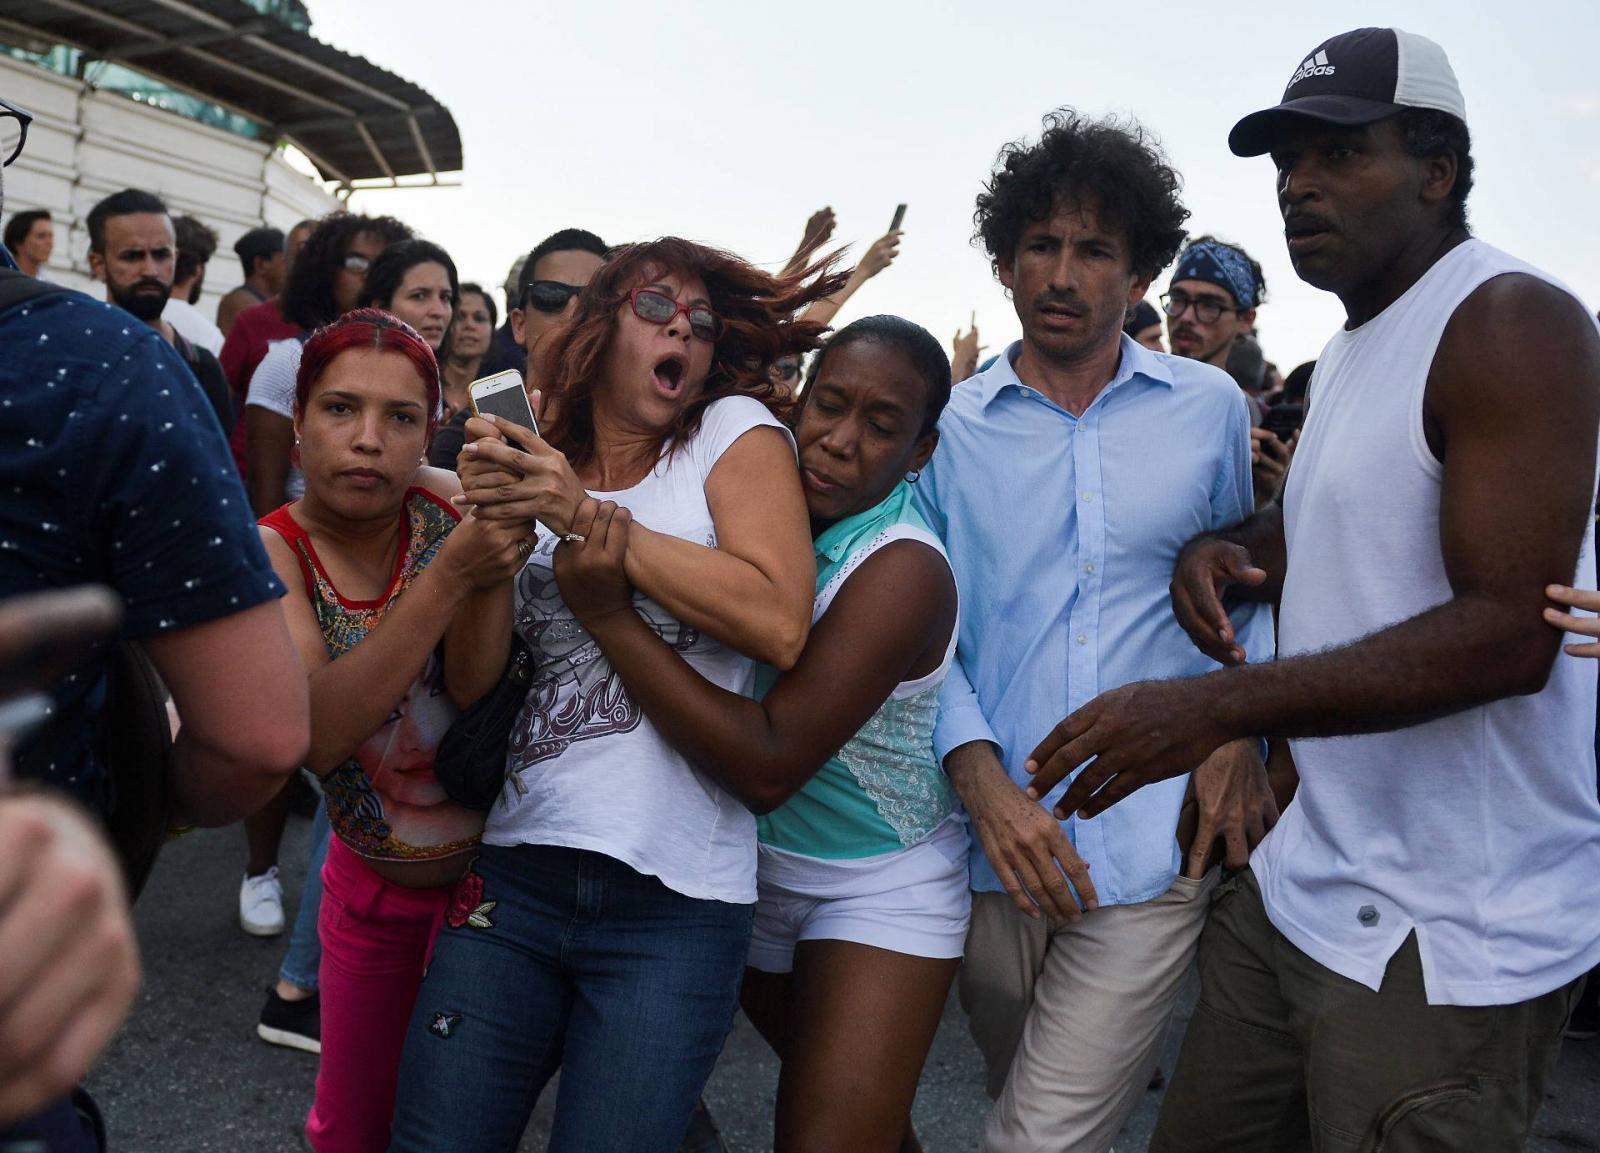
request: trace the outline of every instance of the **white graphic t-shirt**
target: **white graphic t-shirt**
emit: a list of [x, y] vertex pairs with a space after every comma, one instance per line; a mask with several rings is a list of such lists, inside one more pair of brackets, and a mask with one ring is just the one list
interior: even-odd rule
[[[751, 904], [756, 900], [756, 837], [754, 817], [735, 797], [698, 770], [664, 740], [623, 687], [622, 680], [561, 599], [552, 568], [556, 537], [540, 524], [536, 547], [516, 581], [516, 627], [534, 655], [535, 671], [526, 702], [511, 731], [507, 783], [489, 818], [483, 841], [495, 845], [540, 844], [586, 849], [606, 854], [692, 898]], [[733, 395], [708, 405], [696, 436], [664, 457], [644, 480], [628, 490], [590, 493], [628, 508], [636, 521], [656, 531], [715, 548], [716, 534], [704, 491], [707, 478], [725, 451], [746, 432], [765, 425], [786, 431], [761, 403], [749, 397]], [[646, 622], [710, 682], [748, 696], [753, 685], [753, 662], [675, 618], [638, 592], [634, 604]]]

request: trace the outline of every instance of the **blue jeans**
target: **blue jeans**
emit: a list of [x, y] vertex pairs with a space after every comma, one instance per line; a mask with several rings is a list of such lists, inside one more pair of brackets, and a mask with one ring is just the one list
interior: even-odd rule
[[330, 828], [325, 803], [318, 805], [310, 831], [311, 850], [308, 871], [301, 892], [299, 906], [279, 975], [280, 979], [299, 988], [313, 991], [317, 989], [321, 954], [318, 921], [323, 889], [322, 871], [328, 848]]
[[549, 1149], [554, 1153], [674, 1153], [732, 1024], [752, 926], [753, 906], [688, 898], [600, 853], [558, 847], [484, 847], [473, 869], [483, 880], [482, 905], [491, 927], [443, 927], [410, 1022], [402, 1059], [390, 1153], [508, 1153], [517, 1147], [540, 1092], [558, 1068], [562, 1070]]

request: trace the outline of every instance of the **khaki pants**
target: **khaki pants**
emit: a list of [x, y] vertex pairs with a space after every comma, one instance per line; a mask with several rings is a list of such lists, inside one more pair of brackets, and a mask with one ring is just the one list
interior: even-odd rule
[[1581, 980], [1529, 1002], [1491, 1007], [1428, 1006], [1414, 933], [1391, 960], [1379, 993], [1338, 975], [1294, 947], [1268, 921], [1254, 875], [1246, 870], [1220, 888], [1200, 945], [1201, 999], [1189, 1027], [1150, 1149], [1154, 1153], [1448, 1153], [1511, 1153], [1525, 1146]]
[[1197, 882], [1179, 877], [1165, 894], [1141, 904], [1103, 907], [1076, 923], [1051, 924], [1024, 916], [1005, 893], [974, 892], [971, 924], [959, 982], [960, 999], [988, 1069], [988, 1092], [996, 1101], [985, 1126], [984, 1153], [1104, 1153], [1145, 1090], [1185, 972], [1192, 960], [1217, 873]]

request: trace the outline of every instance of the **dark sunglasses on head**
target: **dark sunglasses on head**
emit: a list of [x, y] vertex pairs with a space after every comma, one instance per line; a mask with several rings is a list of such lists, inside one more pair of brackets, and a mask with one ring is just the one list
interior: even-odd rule
[[552, 314], [560, 312], [565, 308], [570, 300], [582, 291], [582, 286], [551, 280], [538, 280], [524, 286], [522, 293], [522, 302], [524, 307], [530, 307], [542, 313]]
[[712, 343], [721, 338], [725, 329], [724, 321], [706, 304], [680, 305], [675, 299], [655, 289], [639, 288], [632, 291], [629, 297], [633, 313], [641, 319], [657, 325], [668, 325], [680, 314], [687, 316], [691, 333], [695, 338]]

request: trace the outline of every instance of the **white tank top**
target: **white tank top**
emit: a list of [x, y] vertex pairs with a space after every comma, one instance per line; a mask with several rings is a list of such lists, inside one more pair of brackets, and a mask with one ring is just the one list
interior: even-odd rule
[[[1595, 765], [1596, 662], [1560, 655], [1544, 689], [1394, 732], [1291, 742], [1302, 780], [1295, 801], [1252, 859], [1270, 920], [1293, 944], [1330, 969], [1376, 990], [1391, 956], [1415, 929], [1429, 1004], [1486, 1005], [1521, 1002], [1558, 988], [1600, 962], [1600, 818]], [[1472, 239], [1453, 249], [1379, 316], [1330, 340], [1312, 377], [1309, 413], [1283, 498], [1288, 564], [1279, 620], [1280, 657], [1347, 645], [1452, 599], [1438, 539], [1442, 468], [1424, 440], [1424, 387], [1446, 323], [1472, 291], [1499, 274], [1521, 273], [1554, 283], [1546, 274]], [[1593, 588], [1595, 574], [1592, 520], [1573, 584]]]

